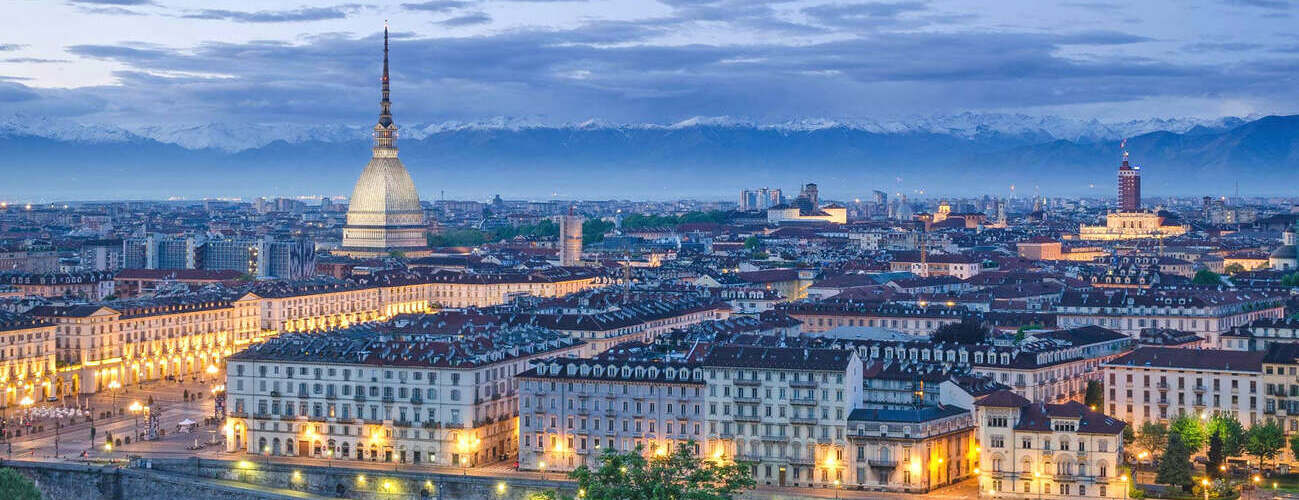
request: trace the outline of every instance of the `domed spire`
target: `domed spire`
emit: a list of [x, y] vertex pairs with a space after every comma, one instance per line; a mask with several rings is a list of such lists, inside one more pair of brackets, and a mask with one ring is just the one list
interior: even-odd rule
[[389, 32], [386, 20], [385, 22], [383, 63], [383, 68], [381, 80], [381, 112], [374, 133], [374, 149], [376, 156], [395, 156], [396, 127], [392, 121], [390, 94], [389, 69]]

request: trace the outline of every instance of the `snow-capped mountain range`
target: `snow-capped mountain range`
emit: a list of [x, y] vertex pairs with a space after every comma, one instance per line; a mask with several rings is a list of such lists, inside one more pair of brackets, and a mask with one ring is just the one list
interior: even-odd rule
[[[1258, 117], [1227, 117], [1211, 119], [1179, 118], [1159, 118], [1114, 122], [1016, 114], [984, 113], [962, 113], [901, 120], [844, 119], [811, 118], [771, 123], [762, 123], [735, 117], [694, 117], [673, 123], [616, 123], [595, 119], [585, 121], [554, 124], [526, 117], [500, 117], [479, 121], [454, 121], [402, 125], [402, 138], [421, 140], [438, 134], [451, 132], [500, 130], [517, 132], [532, 129], [577, 130], [675, 130], [700, 127], [748, 129], [781, 132], [805, 132], [838, 128], [884, 135], [935, 134], [967, 139], [1007, 136], [1033, 141], [1062, 140], [1085, 143], [1115, 140], [1158, 131], [1186, 133], [1196, 130], [1222, 130], [1234, 127]], [[368, 140], [371, 126], [335, 124], [320, 125], [207, 123], [195, 124], [125, 126], [85, 123], [19, 115], [0, 118], [0, 137], [37, 137], [71, 142], [108, 143], [147, 139], [192, 150], [209, 149], [227, 152], [238, 152], [262, 147], [277, 141], [293, 144], [308, 142], [332, 143]]]

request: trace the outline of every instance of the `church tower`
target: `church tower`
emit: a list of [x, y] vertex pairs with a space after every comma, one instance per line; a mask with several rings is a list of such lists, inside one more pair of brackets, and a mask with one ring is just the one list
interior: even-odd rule
[[384, 39], [383, 72], [381, 82], [381, 108], [378, 122], [373, 129], [372, 157], [356, 183], [348, 208], [342, 246], [335, 254], [363, 258], [380, 257], [399, 253], [411, 258], [430, 255], [425, 236], [426, 229], [422, 208], [412, 179], [398, 156], [396, 145], [397, 128], [392, 119], [390, 98], [388, 29], [385, 24]]

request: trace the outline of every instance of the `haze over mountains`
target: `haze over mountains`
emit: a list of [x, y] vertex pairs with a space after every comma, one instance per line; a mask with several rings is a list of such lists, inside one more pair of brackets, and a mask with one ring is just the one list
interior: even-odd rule
[[[398, 145], [424, 199], [481, 199], [495, 194], [530, 199], [567, 198], [732, 199], [741, 187], [768, 186], [792, 189], [801, 182], [818, 182], [827, 198], [865, 197], [873, 189], [911, 194], [1009, 194], [1012, 183], [1019, 194], [1112, 196], [1119, 141], [1126, 136], [1133, 161], [1142, 166], [1145, 191], [1151, 194], [1231, 194], [1237, 181], [1242, 194], [1291, 194], [1299, 181], [1299, 115], [1202, 120], [1174, 119], [1111, 123], [1019, 115], [967, 113], [906, 121], [815, 120], [762, 124], [727, 118], [696, 118], [669, 125], [590, 122], [552, 125], [521, 119], [404, 125]], [[369, 156], [369, 126], [227, 125], [113, 127], [54, 122], [16, 115], [0, 121], [0, 200], [34, 201], [276, 195], [346, 195]]]

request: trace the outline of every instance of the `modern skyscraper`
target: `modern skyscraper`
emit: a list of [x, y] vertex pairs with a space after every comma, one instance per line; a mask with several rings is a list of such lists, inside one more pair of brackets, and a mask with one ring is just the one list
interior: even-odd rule
[[399, 159], [396, 146], [397, 126], [393, 123], [391, 111], [388, 60], [388, 31], [385, 25], [381, 112], [378, 123], [374, 126], [372, 158], [357, 181], [349, 206], [343, 233], [343, 245], [336, 253], [356, 257], [375, 257], [397, 252], [413, 257], [429, 255], [425, 235], [424, 216], [414, 184], [407, 170]]
[[1119, 210], [1123, 212], [1132, 212], [1139, 211], [1141, 207], [1141, 198], [1140, 187], [1141, 183], [1140, 168], [1129, 164], [1128, 157], [1128, 153], [1125, 149], [1123, 152], [1123, 160], [1118, 173], [1118, 192]]

